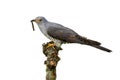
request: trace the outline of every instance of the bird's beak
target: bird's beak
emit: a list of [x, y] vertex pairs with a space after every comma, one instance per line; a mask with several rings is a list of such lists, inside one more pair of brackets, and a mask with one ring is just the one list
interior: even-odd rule
[[31, 20], [33, 31], [35, 31], [34, 24], [32, 23], [36, 21], [35, 20]]

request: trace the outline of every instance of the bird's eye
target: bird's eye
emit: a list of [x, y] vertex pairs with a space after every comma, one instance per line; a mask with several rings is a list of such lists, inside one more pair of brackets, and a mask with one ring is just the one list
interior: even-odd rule
[[39, 21], [42, 21], [42, 19], [39, 19]]

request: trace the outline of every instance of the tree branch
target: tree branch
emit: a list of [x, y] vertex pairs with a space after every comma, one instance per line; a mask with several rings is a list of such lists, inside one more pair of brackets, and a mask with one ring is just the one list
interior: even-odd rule
[[48, 59], [44, 62], [46, 66], [46, 80], [56, 80], [56, 68], [57, 64], [60, 59], [58, 56], [58, 51], [62, 49], [57, 47], [56, 47], [54, 43], [55, 42], [48, 42], [47, 44], [43, 44], [43, 52], [44, 54], [47, 58]]

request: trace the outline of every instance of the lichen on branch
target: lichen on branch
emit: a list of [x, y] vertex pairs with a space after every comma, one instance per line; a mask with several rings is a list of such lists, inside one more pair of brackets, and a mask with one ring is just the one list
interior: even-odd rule
[[56, 80], [56, 68], [57, 64], [60, 59], [58, 56], [58, 51], [62, 49], [60, 48], [59, 48], [56, 46], [55, 46], [54, 42], [50, 41], [52, 42], [49, 42], [45, 44], [43, 44], [43, 52], [44, 54], [47, 58], [48, 59], [44, 62], [46, 66], [46, 80]]

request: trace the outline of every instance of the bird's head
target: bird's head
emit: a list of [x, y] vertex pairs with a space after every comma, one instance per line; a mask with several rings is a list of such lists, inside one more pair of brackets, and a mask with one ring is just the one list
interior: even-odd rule
[[43, 17], [41, 16], [38, 17], [34, 18], [36, 19], [31, 20], [33, 31], [35, 30], [34, 27], [33, 22], [37, 23], [38, 24], [44, 23], [48, 21]]

